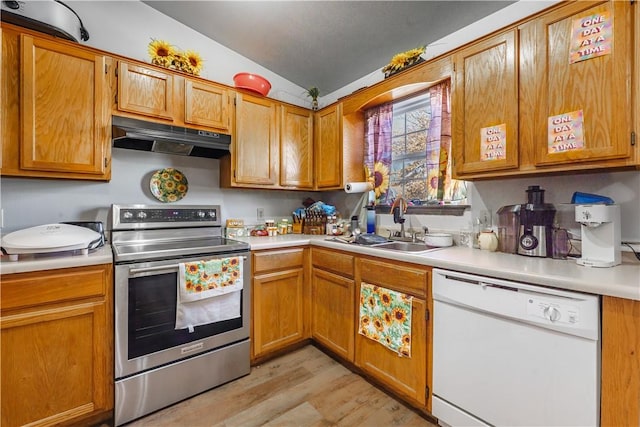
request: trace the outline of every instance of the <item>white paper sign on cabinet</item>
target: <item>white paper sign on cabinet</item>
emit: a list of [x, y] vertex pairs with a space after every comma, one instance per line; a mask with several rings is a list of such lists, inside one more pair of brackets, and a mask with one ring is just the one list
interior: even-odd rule
[[609, 9], [600, 13], [574, 19], [572, 25], [572, 34], [570, 54], [570, 64], [590, 59], [611, 53], [613, 42], [613, 22]]
[[506, 159], [506, 123], [494, 126], [481, 128], [481, 161], [501, 160]]
[[583, 123], [583, 109], [554, 116], [548, 117], [548, 152], [550, 154], [582, 149], [584, 148]]

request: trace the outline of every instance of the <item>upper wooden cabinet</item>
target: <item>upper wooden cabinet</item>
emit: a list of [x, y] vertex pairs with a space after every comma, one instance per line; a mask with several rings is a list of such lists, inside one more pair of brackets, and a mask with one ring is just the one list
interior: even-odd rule
[[[453, 95], [453, 144], [456, 177], [465, 179], [636, 166], [640, 161], [638, 146], [633, 141], [634, 112], [632, 98], [634, 49], [633, 40], [633, 6], [629, 1], [585, 2], [564, 3], [507, 31], [481, 40], [453, 54], [456, 67]], [[571, 62], [570, 57], [575, 48], [574, 26], [584, 22], [583, 31], [592, 32], [592, 42], [602, 35], [611, 42], [605, 54], [588, 59]], [[549, 143], [549, 135], [564, 127], [564, 116], [582, 113], [582, 124], [574, 127], [582, 131], [583, 146], [558, 148]], [[483, 156], [481, 141], [481, 129], [506, 124], [506, 140], [504, 151], [497, 159]], [[611, 33], [600, 32], [602, 27], [593, 24], [589, 19], [610, 22]], [[582, 49], [591, 47], [586, 41]], [[555, 118], [559, 123], [549, 123]]]
[[232, 142], [231, 155], [232, 170], [230, 174], [221, 166], [221, 183], [228, 181], [231, 186], [259, 187], [273, 187], [278, 185], [279, 157], [278, 124], [277, 104], [270, 99], [238, 93], [236, 97], [236, 121], [235, 138]]
[[110, 180], [110, 126], [109, 83], [108, 76], [111, 59], [69, 43], [34, 36], [3, 28], [2, 37], [2, 175], [99, 180]]
[[226, 187], [239, 187], [305, 190], [313, 189], [314, 166], [313, 161], [313, 111], [282, 103], [266, 98], [254, 96], [239, 92], [236, 97], [235, 132], [235, 139], [232, 143], [231, 156], [221, 160], [221, 186]]
[[313, 113], [308, 109], [286, 105], [280, 106], [281, 116], [280, 145], [280, 185], [284, 187], [293, 187], [299, 189], [312, 189], [314, 173], [313, 160]]
[[223, 86], [189, 77], [179, 73], [153, 66], [124, 61], [120, 61], [118, 65], [118, 88], [116, 96], [115, 114], [133, 117], [143, 115], [145, 119], [180, 126], [211, 129], [220, 132], [229, 133], [231, 129], [231, 91]]
[[153, 68], [120, 61], [118, 65], [118, 82], [117, 109], [121, 111], [170, 120], [174, 120], [173, 95], [173, 73], [160, 71]]
[[[518, 168], [518, 62], [516, 29], [497, 35], [455, 53], [453, 57], [454, 69], [452, 109], [453, 127], [453, 139], [456, 143], [454, 153], [456, 161], [456, 170], [460, 174]], [[482, 150], [482, 129], [494, 127], [504, 124], [506, 131], [506, 144], [499, 159], [492, 158]]]
[[228, 131], [230, 130], [230, 97], [228, 91], [220, 86], [184, 78], [184, 122], [193, 125], [198, 125]]
[[343, 169], [342, 122], [342, 113], [341, 104], [335, 104], [314, 114], [314, 138], [315, 188], [319, 190], [340, 189], [343, 185], [342, 175]]
[[[522, 63], [523, 77], [522, 86], [528, 96], [522, 96], [522, 109], [533, 112], [534, 129], [531, 133], [523, 135], [523, 143], [535, 146], [534, 159], [535, 166], [561, 165], [564, 170], [567, 164], [594, 162], [601, 164], [625, 163], [632, 155], [631, 135], [632, 127], [631, 78], [632, 74], [633, 46], [632, 6], [630, 1], [610, 1], [593, 6], [593, 2], [576, 2], [546, 14], [522, 26], [522, 55], [532, 59]], [[600, 29], [607, 24], [586, 26], [588, 32], [598, 31], [587, 38], [593, 40], [600, 36], [608, 38], [611, 43], [611, 48], [608, 54], [573, 63], [569, 61], [572, 44], [572, 25], [576, 20], [589, 18], [594, 19], [609, 15], [612, 25], [612, 34], [606, 34]], [[548, 118], [582, 110], [584, 147], [580, 149], [556, 152], [548, 147], [547, 140]], [[582, 50], [588, 50], [592, 45], [586, 45]]]

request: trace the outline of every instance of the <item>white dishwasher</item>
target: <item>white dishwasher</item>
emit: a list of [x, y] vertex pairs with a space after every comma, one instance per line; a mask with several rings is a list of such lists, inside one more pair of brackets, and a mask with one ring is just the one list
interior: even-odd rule
[[598, 296], [553, 289], [456, 272], [433, 269], [433, 389], [432, 412], [442, 425], [459, 426], [595, 426], [599, 425], [600, 331], [600, 302]]

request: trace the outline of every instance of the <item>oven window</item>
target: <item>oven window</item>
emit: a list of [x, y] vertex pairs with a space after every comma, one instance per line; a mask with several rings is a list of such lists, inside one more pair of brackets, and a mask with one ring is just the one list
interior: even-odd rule
[[165, 274], [129, 278], [128, 347], [128, 358], [131, 359], [201, 339], [216, 335], [242, 327], [242, 302], [241, 305], [241, 317], [196, 327], [194, 333], [189, 333], [187, 329], [175, 330], [177, 287], [177, 273], [167, 273]]

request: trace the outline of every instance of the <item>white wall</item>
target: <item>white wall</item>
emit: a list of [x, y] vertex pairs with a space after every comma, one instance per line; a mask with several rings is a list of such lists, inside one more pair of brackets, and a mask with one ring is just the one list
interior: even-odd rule
[[66, 1], [78, 13], [90, 34], [90, 39], [83, 44], [145, 62], [151, 62], [147, 51], [149, 42], [153, 39], [165, 40], [182, 50], [195, 50], [206, 60], [200, 76], [213, 81], [233, 86], [233, 76], [240, 72], [250, 72], [260, 74], [270, 81], [272, 88], [268, 95], [271, 98], [301, 106], [308, 107], [309, 102], [306, 96], [306, 89], [292, 83], [282, 77], [182, 24], [139, 1]]
[[247, 224], [256, 224], [256, 207], [264, 208], [265, 217], [283, 218], [291, 216], [291, 212], [300, 206], [307, 196], [316, 197], [315, 193], [292, 191], [271, 191], [265, 190], [223, 189], [219, 188], [219, 160], [118, 149], [113, 149], [112, 164], [112, 178], [110, 182], [97, 182], [66, 180], [27, 179], [3, 177], [1, 181], [1, 206], [4, 212], [4, 233], [36, 225], [70, 220], [100, 220], [107, 226], [108, 214], [111, 204], [163, 204], [150, 193], [150, 177], [156, 170], [172, 167], [184, 172], [189, 184], [189, 190], [183, 199], [174, 204], [179, 205], [202, 204], [220, 204], [222, 208], [222, 219], [233, 218], [244, 219]]

